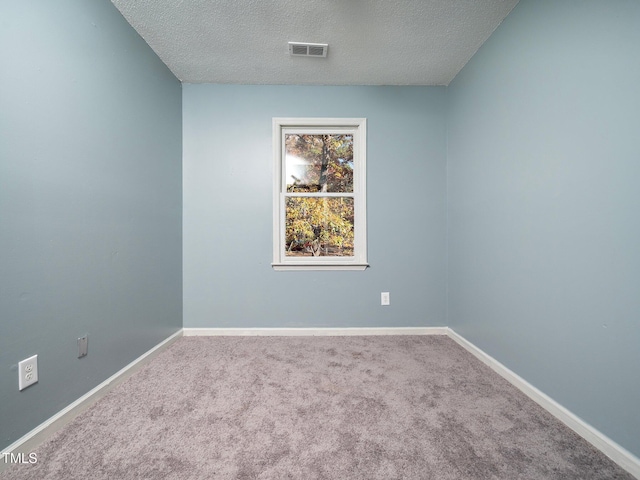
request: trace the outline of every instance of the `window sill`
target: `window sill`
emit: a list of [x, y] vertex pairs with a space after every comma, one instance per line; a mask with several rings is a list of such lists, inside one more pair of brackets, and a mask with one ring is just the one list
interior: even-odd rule
[[337, 271], [338, 270], [342, 270], [363, 271], [370, 265], [366, 263], [362, 264], [358, 264], [350, 263], [352, 264], [340, 263], [321, 263], [310, 262], [306, 263], [272, 263], [273, 269], [277, 271], [308, 271], [331, 270]]

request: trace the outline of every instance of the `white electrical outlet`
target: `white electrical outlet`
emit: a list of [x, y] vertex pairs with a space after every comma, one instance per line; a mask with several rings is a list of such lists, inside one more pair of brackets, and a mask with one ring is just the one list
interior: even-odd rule
[[390, 305], [390, 296], [389, 292], [381, 292], [381, 305]]
[[19, 389], [20, 391], [37, 382], [38, 382], [38, 378], [37, 355], [31, 357], [19, 362]]

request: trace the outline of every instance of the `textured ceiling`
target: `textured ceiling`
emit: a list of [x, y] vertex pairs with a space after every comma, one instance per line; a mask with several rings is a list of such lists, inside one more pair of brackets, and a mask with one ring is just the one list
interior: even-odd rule
[[[518, 0], [134, 0], [111, 0], [125, 17], [180, 80], [189, 83], [372, 85], [447, 85], [479, 48], [516, 4]], [[288, 53], [288, 41], [329, 43], [327, 58], [290, 57]]]

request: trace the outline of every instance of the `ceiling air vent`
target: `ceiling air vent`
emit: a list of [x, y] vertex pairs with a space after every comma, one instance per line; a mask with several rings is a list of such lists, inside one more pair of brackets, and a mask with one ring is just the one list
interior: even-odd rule
[[318, 57], [326, 57], [328, 48], [328, 44], [309, 43], [295, 42], [288, 42], [290, 55], [295, 56]]

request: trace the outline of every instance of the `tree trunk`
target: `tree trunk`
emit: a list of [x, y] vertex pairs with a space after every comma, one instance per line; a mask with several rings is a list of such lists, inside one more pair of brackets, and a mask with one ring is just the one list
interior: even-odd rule
[[329, 147], [328, 149], [329, 135], [323, 135], [322, 138], [323, 143], [322, 150], [321, 168], [320, 173], [319, 179], [320, 189], [321, 192], [326, 192], [328, 187], [327, 182], [328, 184], [327, 173], [329, 161]]

